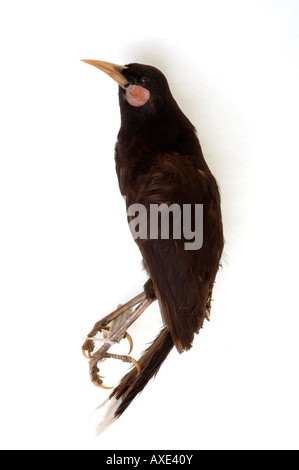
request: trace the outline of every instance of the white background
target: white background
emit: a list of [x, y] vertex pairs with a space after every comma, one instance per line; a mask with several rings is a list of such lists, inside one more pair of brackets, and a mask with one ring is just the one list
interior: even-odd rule
[[[0, 447], [6, 449], [274, 449], [298, 448], [299, 392], [298, 363], [299, 352], [298, 263], [298, 139], [299, 73], [298, 34], [299, 6], [297, 1], [276, 0], [116, 1], [25, 1], [0, 2], [0, 109], [1, 143], [0, 190], [1, 388]], [[108, 395], [89, 382], [88, 364], [81, 354], [83, 338], [98, 319], [141, 290], [146, 277], [141, 268], [141, 257], [127, 229], [123, 200], [119, 194], [114, 167], [114, 145], [120, 122], [116, 84], [101, 72], [79, 61], [84, 58], [105, 60], [121, 64], [139, 62], [153, 65], [165, 72], [176, 100], [198, 129], [204, 154], [221, 187], [226, 244], [224, 262], [216, 284], [211, 320], [197, 336], [191, 351], [180, 356], [173, 350], [157, 376], [116, 423], [98, 438], [94, 438], [95, 422], [89, 415]], [[153, 306], [133, 331], [136, 344], [143, 337], [150, 342], [159, 326], [158, 306]], [[117, 372], [103, 364], [106, 385], [115, 385], [126, 367], [121, 364]]]

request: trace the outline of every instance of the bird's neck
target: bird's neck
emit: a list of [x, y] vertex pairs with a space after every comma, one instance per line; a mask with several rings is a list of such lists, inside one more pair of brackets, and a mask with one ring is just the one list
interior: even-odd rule
[[124, 146], [126, 156], [130, 153], [134, 153], [142, 150], [150, 155], [155, 155], [163, 153], [174, 152], [192, 155], [198, 151], [199, 144], [194, 127], [183, 113], [175, 107], [155, 117], [144, 116], [142, 113], [134, 115], [133, 117], [126, 114], [122, 115], [121, 124], [121, 128], [118, 137], [118, 141], [121, 147]]

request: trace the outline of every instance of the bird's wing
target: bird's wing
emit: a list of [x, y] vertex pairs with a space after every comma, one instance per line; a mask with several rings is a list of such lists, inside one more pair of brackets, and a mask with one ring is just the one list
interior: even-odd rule
[[147, 269], [154, 286], [155, 291], [160, 307], [163, 320], [170, 332], [177, 349], [181, 352], [190, 348], [195, 334], [199, 329], [203, 323], [205, 312], [205, 304], [208, 292], [205, 285], [201, 297], [200, 292], [200, 286], [196, 279], [196, 275], [188, 264], [186, 255], [181, 249], [177, 247], [175, 240], [154, 240], [145, 243], [139, 244], [144, 260]]
[[[136, 239], [137, 243], [143, 256], [145, 266], [151, 277], [160, 306], [162, 317], [170, 332], [177, 349], [181, 352], [191, 347], [194, 335], [202, 326], [206, 312], [206, 306], [215, 276], [206, 264], [215, 261], [206, 259], [207, 253], [211, 253], [211, 246], [199, 250], [189, 251], [184, 249], [185, 239], [173, 239], [172, 234], [174, 219], [170, 225], [170, 239]], [[214, 192], [217, 200], [218, 189], [217, 185], [211, 192], [209, 186], [214, 183], [209, 181], [209, 176], [203, 171], [198, 171], [188, 159], [176, 154], [163, 155], [156, 165], [151, 168], [151, 174], [146, 176], [143, 182], [141, 177], [133, 199], [145, 206], [149, 212], [151, 204], [160, 204], [165, 203], [169, 206], [177, 202], [182, 208], [182, 204], [203, 204], [209, 214]], [[211, 221], [205, 220], [209, 227]], [[194, 212], [191, 219], [194, 224]], [[219, 259], [216, 264], [218, 271]], [[217, 217], [215, 213], [215, 224]], [[216, 206], [220, 203], [216, 201]]]

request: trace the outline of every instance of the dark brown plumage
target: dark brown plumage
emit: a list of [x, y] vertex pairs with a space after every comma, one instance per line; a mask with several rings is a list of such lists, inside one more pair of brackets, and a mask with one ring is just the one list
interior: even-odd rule
[[[224, 245], [219, 193], [216, 181], [204, 159], [195, 128], [179, 108], [171, 93], [165, 76], [154, 67], [138, 64], [130, 64], [124, 67], [97, 61], [86, 61], [106, 72], [119, 83], [119, 98], [121, 114], [121, 125], [115, 151], [116, 168], [121, 194], [126, 197], [126, 205], [141, 204], [147, 209], [147, 222], [150, 223], [150, 209], [153, 204], [178, 204], [181, 209], [187, 204], [194, 208], [196, 204], [203, 204], [203, 243], [200, 249], [186, 251], [184, 232], [179, 240], [172, 237], [172, 229], [176, 221], [170, 217], [170, 239], [161, 239], [161, 229], [157, 239], [152, 239], [149, 234], [145, 239], [136, 238], [149, 279], [145, 285], [143, 302], [145, 307], [154, 300], [158, 300], [164, 325], [163, 330], [139, 360], [141, 371], [133, 368], [113, 391], [110, 396], [121, 400], [115, 416], [120, 415], [147, 383], [157, 372], [174, 345], [180, 353], [191, 348], [194, 337], [210, 314], [212, 289], [218, 269]], [[109, 357], [108, 348], [101, 348], [101, 353], [92, 354], [94, 347], [92, 338], [96, 332], [106, 327], [109, 323], [106, 316], [91, 333], [83, 348], [91, 356], [91, 372], [92, 380], [102, 386], [102, 381], [94, 377], [98, 361], [103, 358]], [[194, 212], [191, 212], [192, 227], [195, 228]]]

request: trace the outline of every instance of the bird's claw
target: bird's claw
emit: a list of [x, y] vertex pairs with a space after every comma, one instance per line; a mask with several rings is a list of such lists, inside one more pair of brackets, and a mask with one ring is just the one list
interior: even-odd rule
[[128, 340], [130, 347], [128, 354], [129, 356], [131, 352], [132, 352], [133, 348], [133, 340], [131, 336], [130, 336], [128, 332], [126, 332], [124, 338], [126, 338]]
[[[87, 338], [82, 347], [82, 352], [84, 357], [90, 360], [92, 356], [92, 352], [93, 352], [95, 347], [94, 340], [93, 340], [97, 333], [101, 333], [103, 331], [109, 330], [108, 326], [109, 322], [104, 318], [96, 323], [91, 331], [88, 335]], [[107, 334], [108, 336], [108, 331]]]
[[[92, 383], [96, 386], [108, 390], [114, 387], [107, 387], [103, 385], [103, 380], [101, 379], [105, 377], [99, 375], [98, 363], [108, 358], [113, 358], [121, 360], [124, 362], [133, 363], [137, 370], [137, 375], [139, 375], [141, 371], [141, 366], [136, 360], [129, 356], [113, 354], [108, 352], [100, 354], [99, 355], [99, 351], [90, 361], [90, 375]], [[104, 355], [103, 359], [100, 358]]]
[[87, 338], [87, 339], [84, 343], [82, 347], [82, 352], [83, 356], [87, 359], [91, 359], [93, 350], [95, 346], [93, 341]]
[[[94, 341], [88, 338], [87, 338], [82, 347], [82, 353], [85, 358], [89, 360], [92, 358], [92, 353], [94, 350], [95, 346]], [[132, 337], [130, 336], [128, 332], [126, 332], [123, 338], [125, 338], [128, 340], [130, 348], [128, 354], [129, 356], [132, 351], [134, 345]], [[97, 362], [103, 362], [107, 359], [105, 358]]]
[[99, 370], [96, 364], [90, 367], [90, 372], [92, 383], [96, 386], [103, 389], [108, 390], [114, 388], [112, 387], [108, 387], [103, 385], [102, 377], [103, 378], [105, 377], [101, 376], [98, 374]]
[[[103, 385], [102, 377], [103, 379], [103, 377], [98, 374], [99, 370], [97, 363], [101, 362], [103, 361], [97, 359], [95, 356], [90, 362], [90, 375], [92, 383], [96, 386], [105, 389], [110, 389], [114, 387], [107, 387]], [[136, 367], [138, 376], [141, 372], [141, 368], [140, 364], [136, 360], [129, 356], [120, 355], [109, 353], [105, 353], [105, 359], [108, 358], [113, 358], [121, 360], [124, 362], [132, 363]]]

